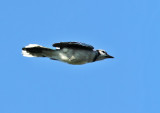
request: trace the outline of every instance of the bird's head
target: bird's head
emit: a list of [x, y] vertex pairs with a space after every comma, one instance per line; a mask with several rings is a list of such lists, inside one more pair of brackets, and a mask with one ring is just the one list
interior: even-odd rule
[[108, 58], [114, 58], [114, 57], [108, 54], [107, 53], [105, 50], [97, 50], [98, 54], [97, 60], [102, 60]]

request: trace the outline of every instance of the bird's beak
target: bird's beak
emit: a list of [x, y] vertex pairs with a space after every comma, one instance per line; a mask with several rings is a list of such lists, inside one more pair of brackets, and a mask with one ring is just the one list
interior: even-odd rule
[[115, 58], [113, 56], [107, 55], [106, 58]]

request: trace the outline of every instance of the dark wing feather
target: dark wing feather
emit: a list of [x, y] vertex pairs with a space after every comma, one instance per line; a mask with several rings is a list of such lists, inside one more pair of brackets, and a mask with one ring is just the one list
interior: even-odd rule
[[93, 50], [94, 48], [94, 47], [88, 44], [83, 43], [79, 42], [61, 42], [59, 43], [54, 43], [53, 46], [56, 47], [64, 48], [65, 47], [69, 47], [67, 48], [72, 47], [72, 48], [75, 47], [73, 48], [86, 49]]

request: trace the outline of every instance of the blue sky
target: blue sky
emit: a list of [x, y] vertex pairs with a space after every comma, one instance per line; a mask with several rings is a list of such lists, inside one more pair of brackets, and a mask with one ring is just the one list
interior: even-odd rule
[[[159, 70], [160, 58], [159, 48], [160, 38], [160, 0], [94, 0], [32, 0], [13, 0], [15, 1], [5, 0], [0, 1], [0, 44], [1, 52], [0, 91], [0, 113], [160, 113], [160, 81], [160, 74]], [[61, 62], [50, 60], [46, 58], [26, 58], [21, 55], [21, 48], [31, 43], [38, 44], [51, 48], [53, 43], [60, 42], [63, 41], [78, 41], [87, 43], [92, 45], [97, 49], [105, 49], [109, 54], [114, 56], [116, 58], [78, 66], [66, 64]]]

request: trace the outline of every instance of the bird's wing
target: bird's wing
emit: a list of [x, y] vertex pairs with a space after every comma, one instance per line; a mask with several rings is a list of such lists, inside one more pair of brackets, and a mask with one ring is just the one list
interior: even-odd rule
[[66, 47], [71, 48], [69, 47], [74, 48], [72, 47], [76, 48], [83, 49], [93, 50], [94, 48], [94, 47], [88, 44], [83, 43], [79, 42], [62, 42], [58, 43], [54, 43], [53, 46], [56, 47], [62, 48]]

